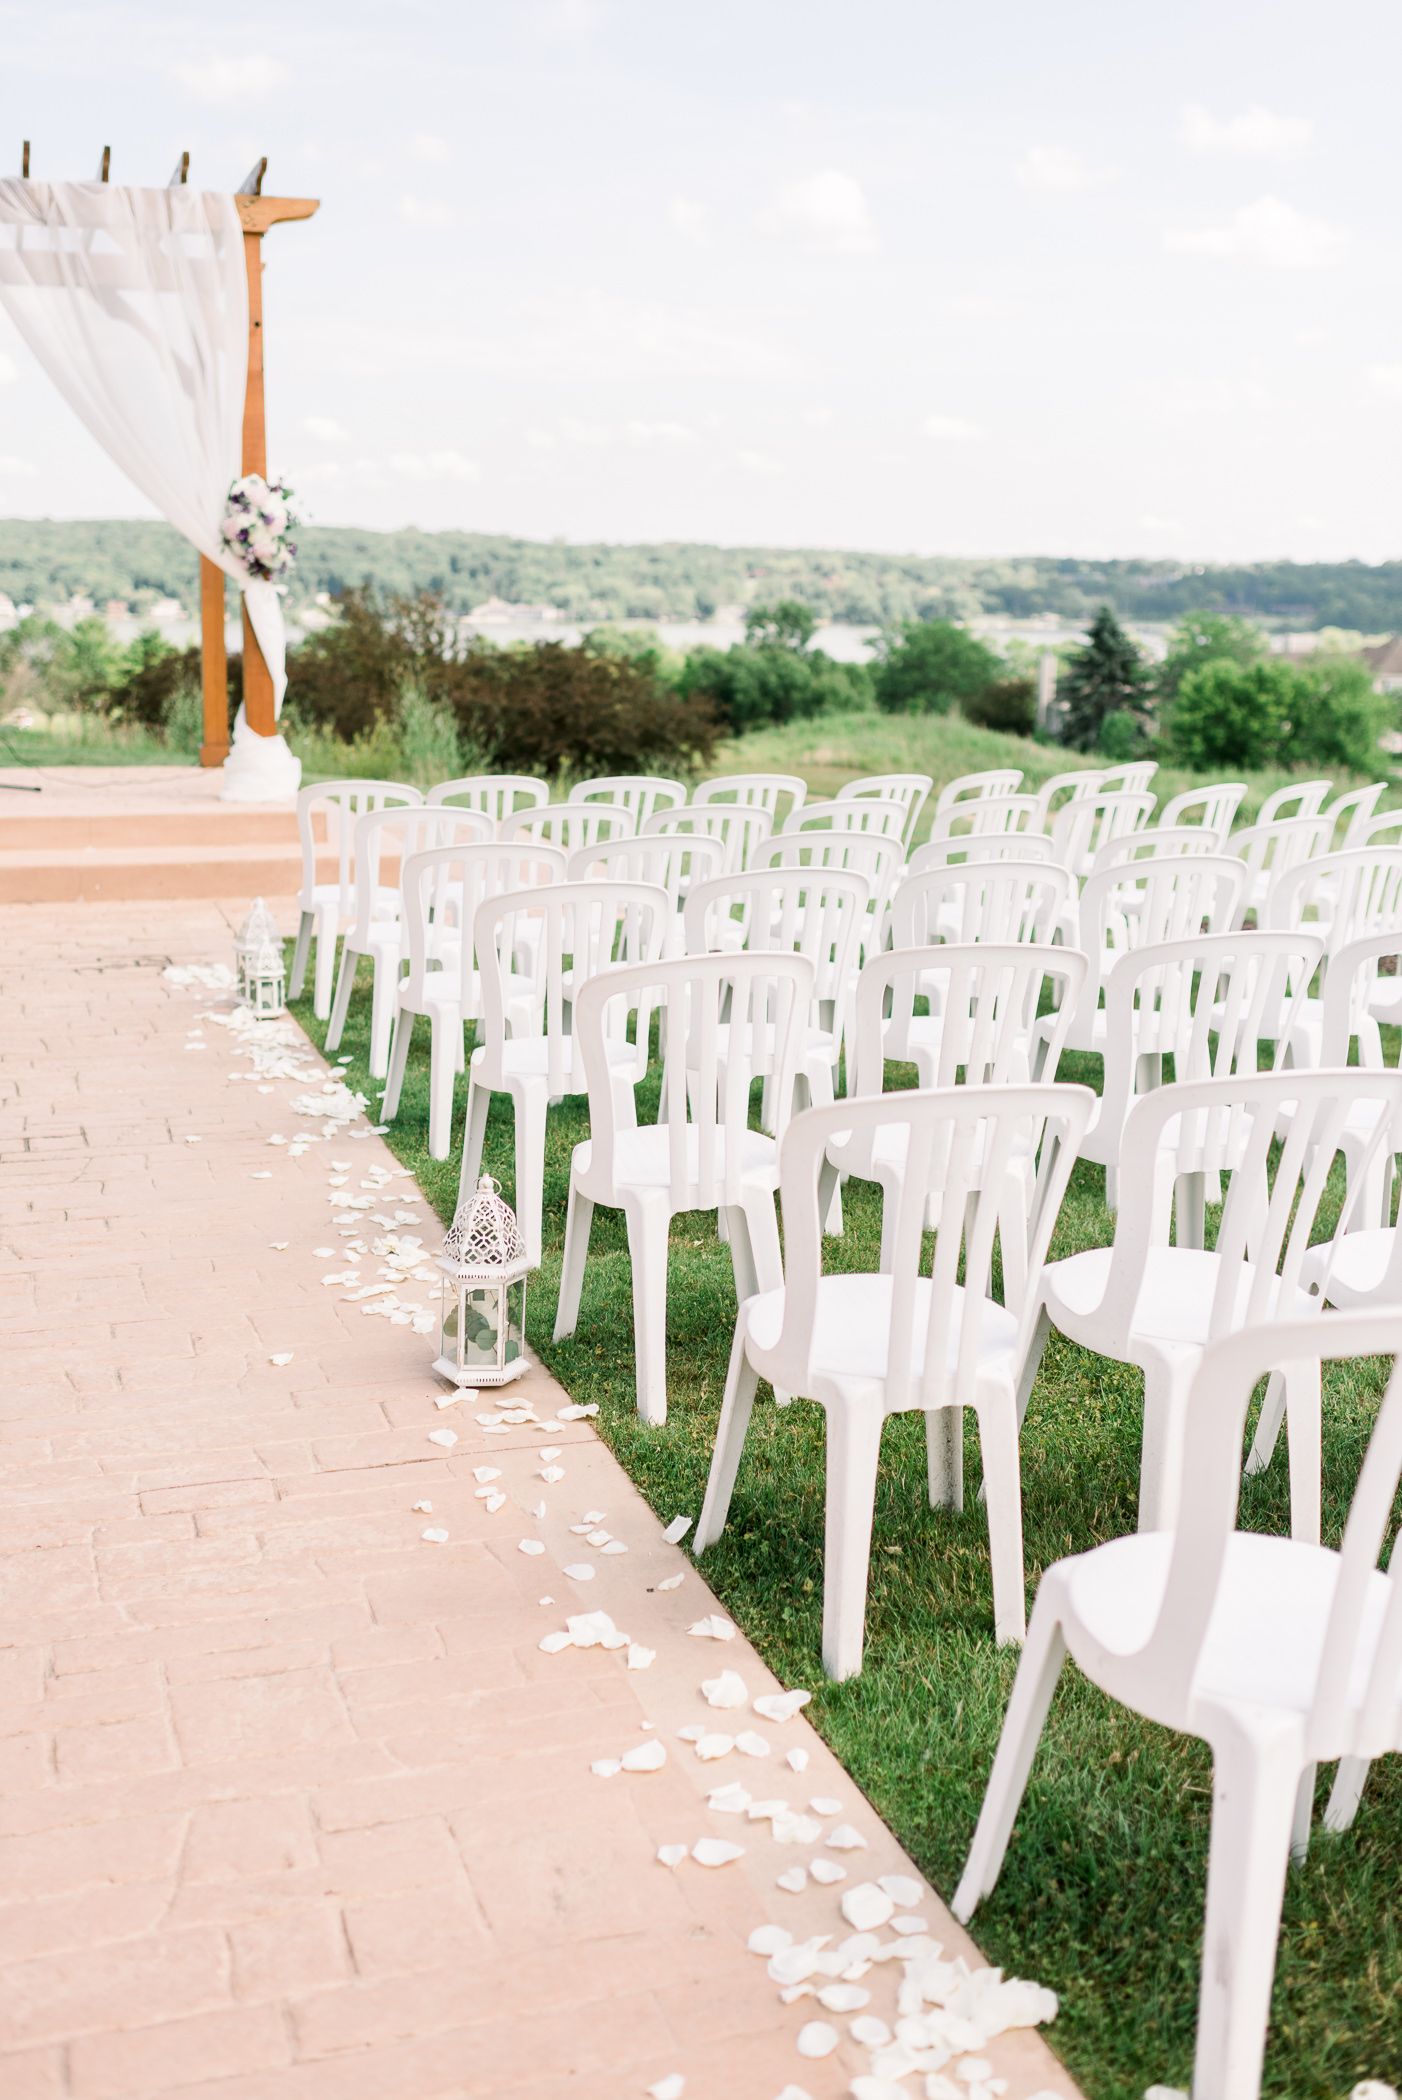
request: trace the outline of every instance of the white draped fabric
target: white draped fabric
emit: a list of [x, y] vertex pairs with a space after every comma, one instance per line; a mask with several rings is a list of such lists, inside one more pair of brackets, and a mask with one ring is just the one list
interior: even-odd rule
[[[183, 187], [155, 190], [91, 183], [52, 184], [0, 178], [0, 301], [44, 370], [110, 457], [197, 549], [238, 581], [273, 682], [279, 714], [286, 685], [284, 621], [276, 587], [246, 576], [221, 539], [221, 524], [229, 485], [241, 474], [242, 426], [247, 375], [248, 303], [243, 233], [233, 195]], [[294, 792], [299, 769], [281, 737], [262, 739], [248, 730], [240, 707], [226, 794]]]

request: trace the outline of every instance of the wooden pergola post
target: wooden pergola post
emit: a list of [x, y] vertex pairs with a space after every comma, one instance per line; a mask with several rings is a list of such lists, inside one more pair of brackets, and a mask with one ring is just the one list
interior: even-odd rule
[[[273, 223], [310, 218], [318, 208], [319, 200], [260, 196], [259, 190], [266, 161], [261, 161], [236, 199], [243, 228], [248, 285], [249, 325], [248, 366], [243, 424], [241, 473], [267, 475], [262, 298], [261, 238]], [[229, 752], [224, 571], [202, 555], [201, 566], [202, 672], [204, 723], [201, 765], [221, 766]], [[243, 690], [246, 721], [257, 734], [271, 737], [277, 734], [273, 683], [245, 607], [243, 611]]]

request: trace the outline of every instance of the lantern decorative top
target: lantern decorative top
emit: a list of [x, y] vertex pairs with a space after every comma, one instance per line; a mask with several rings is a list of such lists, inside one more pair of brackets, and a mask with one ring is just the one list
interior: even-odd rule
[[247, 917], [236, 937], [236, 944], [239, 949], [251, 952], [265, 942], [279, 939], [275, 921], [262, 898], [258, 897], [254, 901]]
[[458, 1274], [477, 1273], [493, 1277], [508, 1268], [525, 1262], [526, 1251], [515, 1214], [500, 1196], [500, 1184], [489, 1174], [482, 1174], [471, 1198], [460, 1204], [443, 1243], [442, 1260]]
[[285, 970], [285, 959], [282, 941], [275, 936], [271, 938], [263, 937], [252, 954], [249, 970], [250, 977], [282, 977]]

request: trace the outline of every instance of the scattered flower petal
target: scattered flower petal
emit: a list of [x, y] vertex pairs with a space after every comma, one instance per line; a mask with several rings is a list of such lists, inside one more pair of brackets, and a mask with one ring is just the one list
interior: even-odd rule
[[657, 1592], [668, 1592], [679, 1588], [684, 1580], [684, 1570], [655, 1585]]
[[707, 1702], [713, 1709], [736, 1709], [748, 1704], [748, 1689], [736, 1671], [727, 1669], [714, 1679], [702, 1681], [701, 1691]]
[[825, 2022], [810, 2022], [800, 2029], [796, 2042], [798, 2053], [808, 2059], [820, 2059], [830, 2055], [836, 2048], [840, 2039], [836, 2030]]
[[829, 1836], [826, 1842], [831, 1849], [842, 1850], [866, 1849], [867, 1841], [850, 1824], [841, 1824]]
[[886, 2046], [891, 2041], [891, 2031], [885, 2022], [871, 2015], [863, 2015], [849, 2024], [849, 2034], [862, 2046], [873, 2049]]
[[922, 1884], [909, 1876], [899, 1875], [886, 1875], [878, 1877], [877, 1884], [893, 1901], [897, 1907], [908, 1908], [923, 1900], [925, 1892]]
[[446, 1543], [450, 1537], [447, 1530], [431, 1527], [424, 1530], [421, 1534], [422, 1539], [428, 1542], [439, 1543]]
[[546, 1549], [543, 1542], [532, 1538], [519, 1540], [518, 1551], [531, 1556], [543, 1555]]
[[458, 1440], [457, 1433], [449, 1428], [440, 1428], [428, 1433], [428, 1440], [444, 1448], [450, 1448], [455, 1445]]
[[284, 1367], [294, 1361], [294, 1352], [283, 1352], [272, 1355], [269, 1360], [273, 1366]]
[[645, 2089], [651, 2100], [680, 2100], [685, 2088], [685, 2079], [681, 2073], [672, 2073]]
[[858, 1985], [850, 1983], [836, 1983], [817, 1991], [817, 2002], [827, 2011], [839, 2014], [858, 2011], [870, 2002], [871, 1992]]
[[752, 1953], [769, 1957], [793, 1945], [793, 1934], [784, 1927], [774, 1924], [767, 1924], [753, 1929], [747, 1940], [747, 1949]]
[[473, 1471], [473, 1478], [480, 1483], [486, 1483], [494, 1481], [500, 1478], [502, 1469], [491, 1466], [484, 1465], [475, 1467]]
[[640, 1670], [648, 1668], [655, 1659], [656, 1651], [632, 1642], [628, 1647], [627, 1666], [630, 1670]]
[[799, 1893], [806, 1887], [808, 1879], [807, 1871], [800, 1865], [787, 1870], [777, 1878], [777, 1886], [790, 1893]]
[[715, 1761], [728, 1755], [734, 1748], [734, 1739], [730, 1736], [718, 1733], [704, 1734], [695, 1744], [695, 1751], [698, 1758], [704, 1761]]
[[547, 1513], [547, 1506], [543, 1500], [533, 1506], [530, 1512], [533, 1518], [538, 1521], [543, 1519]]
[[270, 1251], [285, 1251], [291, 1243], [287, 1242], [275, 1242], [269, 1243]]
[[736, 1747], [742, 1754], [752, 1757], [767, 1757], [770, 1753], [770, 1744], [754, 1731], [743, 1731], [736, 1739]]
[[427, 1514], [432, 1513], [432, 1500], [424, 1499], [415, 1502], [412, 1506], [414, 1512]]
[[616, 1556], [627, 1553], [629, 1549], [625, 1543], [617, 1539], [611, 1539], [602, 1547], [601, 1552], [603, 1556]]
[[551, 1462], [560, 1456], [562, 1447], [552, 1446], [542, 1448], [539, 1455], [545, 1462]]
[[556, 1465], [548, 1465], [540, 1470], [539, 1477], [548, 1485], [552, 1485], [565, 1478], [565, 1469]]
[[907, 1915], [893, 1917], [890, 1922], [892, 1931], [901, 1935], [910, 1935], [929, 1932], [928, 1921], [920, 1917]]
[[666, 1844], [659, 1848], [656, 1856], [659, 1862], [669, 1869], [673, 1869], [690, 1855], [690, 1848], [682, 1844]]
[[694, 1743], [700, 1741], [707, 1732], [704, 1724], [690, 1724], [676, 1731], [678, 1739]]
[[687, 1631], [692, 1636], [713, 1638], [719, 1640], [729, 1640], [734, 1638], [736, 1630], [733, 1624], [716, 1614], [712, 1614], [690, 1626]]
[[[335, 1250], [323, 1247], [312, 1250], [313, 1258], [318, 1259], [325, 1259], [334, 1258]], [[268, 1178], [271, 1178], [270, 1172]]]
[[665, 1746], [661, 1741], [653, 1740], [637, 1746], [625, 1753], [622, 1762], [623, 1769], [632, 1772], [647, 1772], [660, 1769], [667, 1763], [667, 1754]]
[[574, 1645], [572, 1637], [567, 1631], [558, 1631], [547, 1635], [538, 1644], [540, 1651], [550, 1654], [556, 1654]]
[[886, 1924], [892, 1916], [895, 1906], [890, 1896], [875, 1883], [869, 1882], [856, 1885], [844, 1893], [840, 1905], [843, 1918], [858, 1932], [872, 1932]]
[[787, 1752], [787, 1762], [792, 1770], [796, 1773], [801, 1773], [805, 1771], [810, 1761], [810, 1753], [804, 1748], [793, 1748]]
[[722, 1866], [744, 1856], [744, 1848], [717, 1838], [707, 1837], [698, 1841], [692, 1848], [692, 1856], [699, 1865], [712, 1868]]
[[847, 1871], [834, 1862], [818, 1857], [810, 1863], [810, 1871], [814, 1879], [823, 1885], [833, 1885], [847, 1878]]
[[494, 1514], [505, 1505], [507, 1498], [503, 1492], [489, 1492], [485, 1498], [485, 1508], [488, 1513]]
[[827, 1818], [841, 1813], [842, 1806], [841, 1801], [827, 1797], [814, 1797], [809, 1804], [810, 1809], [819, 1817]]
[[812, 1694], [805, 1690], [792, 1690], [781, 1695], [765, 1695], [755, 1699], [753, 1703], [755, 1712], [771, 1722], [782, 1723], [791, 1719], [810, 1701]]
[[670, 1544], [677, 1544], [684, 1538], [687, 1532], [691, 1527], [693, 1519], [689, 1517], [677, 1516], [664, 1531], [663, 1536], [666, 1542]]
[[565, 1568], [563, 1572], [574, 1581], [582, 1583], [594, 1580], [595, 1570], [592, 1564], [577, 1564]]
[[617, 1775], [623, 1768], [621, 1759], [606, 1758], [592, 1762], [590, 1767], [591, 1773], [597, 1776], [608, 1778]]
[[743, 1814], [748, 1808], [752, 1797], [744, 1788], [736, 1783], [713, 1791], [708, 1796], [708, 1805], [714, 1812]]
[[821, 1834], [821, 1823], [810, 1817], [791, 1813], [774, 1817], [771, 1829], [775, 1842], [785, 1844], [800, 1844], [806, 1846], [816, 1842]]

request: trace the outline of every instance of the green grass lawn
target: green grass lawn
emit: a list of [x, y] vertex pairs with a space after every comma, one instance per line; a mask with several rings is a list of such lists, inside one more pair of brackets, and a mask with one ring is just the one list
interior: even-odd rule
[[[824, 1453], [821, 1409], [757, 1407], [724, 1539], [704, 1557], [705, 1577], [782, 1681], [814, 1689], [809, 1716], [935, 1887], [951, 1895], [972, 1833], [1018, 1656], [995, 1646], [976, 1433], [966, 1416], [966, 1512], [927, 1507], [923, 1421], [917, 1413], [887, 1423], [878, 1485], [863, 1675], [838, 1687], [825, 1682], [820, 1663]], [[1189, 2087], [1212, 1781], [1206, 1749], [1118, 1709], [1067, 1666], [996, 1894], [976, 1914], [975, 1933], [991, 1961], [1056, 1989], [1063, 2009], [1048, 2038], [1093, 2100], [1138, 2100], [1151, 2082]], [[582, 1100], [551, 1111], [545, 1181], [544, 1264], [528, 1286], [529, 1341], [577, 1401], [600, 1403], [597, 1428], [662, 1520], [700, 1513], [736, 1312], [729, 1256], [708, 1213], [673, 1220], [669, 1283], [668, 1424], [648, 1430], [635, 1415], [629, 1258], [621, 1213], [596, 1211], [579, 1327], [567, 1344], [553, 1344], [571, 1148], [589, 1134]], [[1296, 2100], [1340, 2100], [1359, 2079], [1402, 2074], [1402, 1964], [1397, 1905], [1402, 1876], [1402, 1774], [1394, 1758], [1374, 1769], [1353, 1831], [1338, 1839], [1315, 1835], [1307, 1867], [1289, 1877], [1264, 2091]], [[1021, 1444], [1028, 1599], [1047, 1563], [1135, 1527], [1141, 1376], [1054, 1338], [1044, 1359]], [[1336, 1544], [1387, 1368], [1372, 1360], [1325, 1372], [1325, 1540]], [[445, 1220], [455, 1205], [459, 1150], [445, 1163], [427, 1157], [428, 1029], [420, 1024], [390, 1145]], [[1051, 1251], [1053, 1258], [1112, 1240], [1100, 1168], [1077, 1166]], [[830, 1270], [877, 1267], [880, 1191], [854, 1179], [845, 1193], [846, 1235], [825, 1243]], [[1245, 1485], [1243, 1523], [1289, 1533], [1284, 1437], [1269, 1472]], [[342, 1046], [351, 1083], [376, 1098], [366, 1070], [370, 977], [363, 967]], [[513, 1196], [511, 1107], [496, 1097], [483, 1160]], [[1099, 1058], [1067, 1056], [1061, 1076], [1099, 1085]], [[640, 1120], [656, 1112], [657, 1069], [640, 1094]], [[324, 1034], [304, 999], [293, 1009], [318, 1043]], [[887, 1085], [914, 1084], [914, 1067], [890, 1066]], [[454, 1131], [460, 1147], [466, 1088], [460, 1081]]]

